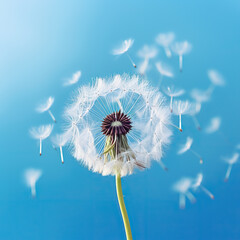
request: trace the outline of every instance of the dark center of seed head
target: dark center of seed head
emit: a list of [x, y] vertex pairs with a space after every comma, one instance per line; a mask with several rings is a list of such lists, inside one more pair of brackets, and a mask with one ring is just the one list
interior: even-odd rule
[[102, 127], [102, 133], [107, 136], [113, 136], [118, 135], [118, 136], [122, 135], [126, 135], [131, 129], [132, 127], [131, 123], [132, 124], [131, 120], [129, 116], [123, 113], [119, 110], [118, 112], [115, 112], [106, 116], [102, 122], [101, 129]]

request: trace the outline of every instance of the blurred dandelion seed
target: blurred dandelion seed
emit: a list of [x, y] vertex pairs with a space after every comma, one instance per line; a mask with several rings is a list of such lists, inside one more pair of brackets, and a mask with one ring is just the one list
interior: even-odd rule
[[166, 168], [162, 162], [162, 158], [164, 147], [170, 143], [170, 139], [172, 132], [169, 127], [171, 124], [169, 108], [165, 104], [165, 99], [161, 93], [154, 88], [150, 87], [147, 81], [139, 78], [139, 76], [117, 75], [107, 80], [98, 78], [95, 85], [91, 86], [84, 86], [78, 89], [78, 93], [74, 99], [73, 103], [65, 110], [65, 117], [68, 123], [67, 132], [71, 134], [69, 142], [72, 149], [73, 156], [94, 172], [100, 173], [104, 176], [113, 174], [116, 178], [116, 186], [119, 203], [123, 218], [127, 239], [132, 239], [130, 226], [126, 210], [123, 199], [121, 185], [121, 177], [132, 174], [136, 168], [142, 170], [149, 168], [152, 160], [159, 162], [162, 167], [166, 170]]
[[36, 196], [36, 183], [41, 176], [42, 175], [42, 171], [38, 169], [34, 169], [30, 168], [30, 169], [25, 170], [24, 174], [24, 178], [27, 186], [31, 188], [31, 193], [33, 198], [37, 197]]
[[173, 185], [173, 190], [179, 193], [179, 205], [180, 209], [184, 209], [186, 205], [186, 198], [188, 198], [192, 204], [196, 202], [196, 198], [194, 196], [191, 192], [192, 184], [192, 179], [190, 178], [182, 178]]
[[203, 174], [201, 173], [199, 173], [196, 178], [193, 182], [192, 184], [192, 188], [195, 190], [200, 189], [212, 199], [214, 199], [215, 198], [213, 194], [206, 188], [202, 185], [203, 178]]
[[219, 129], [221, 125], [221, 118], [219, 117], [215, 117], [211, 119], [209, 125], [206, 127], [205, 132], [209, 134], [213, 133], [219, 130]]
[[210, 100], [212, 91], [210, 89], [204, 90], [197, 89], [193, 89], [190, 94], [193, 99], [198, 103], [208, 102]]
[[54, 103], [54, 99], [53, 97], [49, 97], [45, 102], [39, 105], [36, 109], [37, 112], [42, 113], [48, 111], [49, 114], [53, 121], [56, 123], [56, 120], [50, 109], [53, 103]]
[[174, 42], [176, 43], [172, 45], [172, 48], [173, 52], [179, 56], [179, 68], [180, 72], [182, 72], [183, 60], [183, 55], [184, 55], [190, 52], [192, 48], [191, 44], [187, 41], [182, 41], [184, 42]]
[[187, 137], [186, 143], [182, 145], [177, 153], [179, 155], [180, 155], [188, 151], [189, 151], [195, 156], [199, 159], [200, 159], [200, 164], [204, 163], [203, 162], [202, 157], [195, 151], [191, 149], [191, 147], [193, 143], [193, 138], [189, 137]]
[[211, 69], [210, 71], [209, 69], [207, 73], [210, 80], [212, 84], [209, 88], [209, 91], [212, 92], [214, 90], [215, 86], [223, 86], [225, 85], [225, 81], [223, 77], [217, 70]]
[[145, 59], [149, 59], [148, 60], [156, 57], [158, 53], [158, 50], [153, 46], [144, 45], [138, 52], [138, 56], [141, 58]]
[[74, 73], [71, 78], [69, 78], [64, 82], [63, 86], [69, 86], [77, 83], [81, 77], [82, 74], [81, 71], [78, 71]]
[[230, 176], [232, 168], [232, 166], [238, 162], [239, 157], [239, 153], [235, 153], [231, 156], [233, 157], [223, 158], [224, 160], [228, 165], [227, 171], [225, 177], [224, 181], [227, 182]]
[[192, 110], [190, 114], [191, 115], [195, 125], [198, 130], [201, 130], [200, 124], [196, 116], [200, 111], [201, 109], [201, 103], [197, 102], [194, 104], [193, 105]]
[[170, 48], [170, 47], [173, 42], [175, 38], [175, 34], [173, 32], [170, 32], [166, 33], [161, 33], [156, 37], [156, 41], [159, 45], [163, 47], [166, 55], [169, 59], [172, 55]]
[[31, 134], [32, 138], [39, 139], [40, 143], [40, 157], [42, 154], [42, 141], [47, 138], [48, 138], [52, 131], [53, 127], [54, 126], [50, 124], [48, 125], [42, 125], [38, 127], [34, 127], [30, 129], [30, 136]]
[[126, 53], [126, 54], [128, 57], [134, 68], [136, 68], [137, 67], [135, 63], [134, 63], [132, 59], [128, 53], [128, 51], [132, 46], [134, 42], [134, 40], [132, 39], [126, 39], [128, 40], [124, 40], [122, 43], [122, 45], [112, 51], [112, 54], [115, 55], [121, 55], [125, 53]]

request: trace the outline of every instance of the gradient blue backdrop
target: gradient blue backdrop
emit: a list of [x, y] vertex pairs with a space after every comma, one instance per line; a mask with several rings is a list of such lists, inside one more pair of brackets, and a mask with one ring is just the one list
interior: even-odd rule
[[[53, 150], [50, 140], [44, 141], [43, 149], [44, 155], [39, 158], [37, 142], [30, 138], [28, 131], [31, 126], [49, 123], [51, 120], [47, 114], [38, 115], [34, 110], [37, 103], [52, 94], [56, 100], [52, 109], [58, 121], [54, 131], [60, 131], [62, 112], [69, 100], [74, 87], [62, 88], [62, 81], [76, 71], [82, 69], [82, 76], [79, 85], [87, 83], [97, 76], [109, 76], [116, 73], [135, 73], [126, 56], [116, 58], [110, 54], [111, 49], [122, 40], [130, 37], [134, 38], [135, 42], [130, 52], [138, 64], [137, 50], [145, 44], [153, 44], [158, 32], [175, 31], [178, 40], [189, 40], [193, 46], [192, 52], [184, 58], [184, 71], [180, 75], [176, 56], [169, 62], [175, 68], [176, 78], [172, 82], [188, 91], [195, 87], [207, 88], [209, 84], [206, 72], [209, 68], [216, 68], [225, 76], [227, 83], [225, 87], [216, 89], [211, 102], [205, 104], [198, 118], [204, 127], [212, 116], [221, 116], [223, 120], [221, 131], [209, 136], [196, 131], [190, 118], [184, 118], [185, 131], [181, 134], [175, 130], [172, 144], [166, 153], [164, 161], [170, 169], [168, 173], [164, 172], [158, 164], [153, 164], [152, 169], [123, 178], [123, 190], [132, 228], [134, 240], [151, 239], [211, 239], [234, 240], [240, 239], [240, 219], [239, 165], [234, 167], [228, 184], [223, 182], [225, 172], [227, 167], [220, 157], [232, 154], [239, 140], [239, 123], [240, 119], [239, 106], [240, 73], [239, 69], [240, 47], [240, 32], [239, 28], [240, 4], [239, 0], [219, 1], [174, 1], [170, 0], [154, 1], [93, 1], [15, 0], [1, 1], [0, 6], [0, 178], [0, 239], [25, 239], [88, 239], [121, 240], [126, 238], [116, 196], [114, 178], [101, 176], [88, 171], [72, 158], [68, 151], [64, 148], [65, 164], [60, 164], [59, 153]], [[214, 202], [202, 193], [196, 193], [197, 201], [193, 206], [188, 201], [185, 211], [178, 208], [178, 195], [171, 190], [172, 184], [183, 176], [194, 177], [200, 170], [204, 175], [204, 184], [216, 195]], [[30, 190], [25, 186], [22, 175], [24, 170], [29, 167], [41, 168], [44, 174], [37, 184], [37, 199], [31, 199]], [[194, 137], [194, 148], [202, 154], [205, 162], [202, 166], [188, 153], [180, 157], [176, 155], [178, 144], [184, 142], [187, 135]], [[158, 86], [159, 76], [156, 72], [149, 79], [154, 86]], [[157, 57], [166, 60], [162, 50]]]

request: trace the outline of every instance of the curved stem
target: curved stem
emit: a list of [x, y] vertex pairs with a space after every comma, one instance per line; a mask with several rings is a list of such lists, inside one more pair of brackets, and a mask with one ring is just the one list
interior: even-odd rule
[[120, 174], [117, 174], [116, 177], [116, 187], [118, 200], [122, 216], [124, 224], [126, 236], [127, 240], [132, 240], [132, 235], [129, 221], [126, 209], [124, 202], [121, 183], [121, 178]]

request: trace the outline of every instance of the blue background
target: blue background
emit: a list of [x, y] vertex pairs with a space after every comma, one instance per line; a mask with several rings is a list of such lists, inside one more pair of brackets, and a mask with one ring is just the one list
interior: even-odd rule
[[[54, 150], [49, 139], [43, 142], [43, 156], [39, 158], [37, 141], [30, 139], [29, 127], [52, 122], [48, 114], [37, 114], [34, 109], [39, 101], [51, 95], [56, 98], [52, 110], [58, 121], [54, 131], [58, 133], [61, 129], [63, 109], [69, 101], [74, 87], [62, 88], [62, 81], [80, 68], [82, 75], [79, 85], [87, 83], [97, 76], [103, 77], [126, 72], [131, 74], [135, 72], [125, 55], [117, 58], [110, 54], [113, 47], [122, 40], [131, 37], [136, 41], [129, 52], [138, 64], [137, 51], [145, 44], [153, 44], [157, 34], [161, 32], [174, 31], [178, 40], [189, 40], [193, 46], [192, 52], [183, 58], [183, 74], [178, 73], [178, 60], [176, 56], [167, 62], [175, 69], [175, 80], [166, 80], [184, 88], [189, 92], [194, 87], [205, 89], [210, 85], [206, 73], [209, 68], [216, 68], [223, 74], [227, 83], [224, 88], [217, 88], [210, 102], [204, 105], [199, 117], [202, 126], [206, 126], [212, 116], [221, 116], [223, 121], [220, 131], [210, 135], [197, 131], [189, 117], [183, 117], [184, 133], [175, 131], [172, 143], [165, 155], [164, 161], [170, 169], [168, 173], [164, 172], [158, 164], [153, 164], [150, 170], [138, 173], [123, 179], [123, 190], [128, 211], [134, 239], [240, 239], [239, 217], [240, 219], [239, 166], [234, 167], [228, 183], [223, 182], [227, 166], [221, 159], [221, 156], [230, 156], [235, 150], [236, 144], [240, 142], [239, 135], [239, 123], [240, 119], [239, 106], [240, 73], [239, 69], [240, 43], [239, 17], [240, 11], [240, 2], [236, 0], [222, 1], [170, 1], [96, 1], [71, 1], [1, 0], [0, 5], [0, 121], [0, 239], [109, 239], [114, 240], [126, 238], [116, 196], [114, 177], [106, 177], [90, 172], [71, 157], [68, 151], [64, 148], [65, 164], [60, 163], [59, 153]], [[204, 175], [204, 185], [214, 193], [215, 197], [214, 201], [202, 192], [196, 193], [197, 202], [193, 205], [188, 202], [185, 210], [180, 210], [178, 204], [178, 194], [172, 191], [172, 184], [183, 176], [195, 177], [200, 170]], [[30, 189], [25, 186], [22, 173], [28, 166], [43, 169], [43, 175], [37, 184], [37, 199], [31, 199]], [[189, 152], [181, 156], [176, 155], [179, 144], [183, 143], [188, 135], [194, 138], [193, 148], [202, 154], [205, 163], [201, 166]], [[154, 86], [158, 85], [160, 77], [156, 71], [149, 76], [149, 80]], [[157, 60], [167, 61], [164, 52], [160, 50]], [[177, 118], [172, 119], [177, 123]]]

